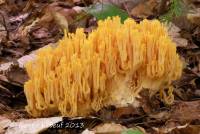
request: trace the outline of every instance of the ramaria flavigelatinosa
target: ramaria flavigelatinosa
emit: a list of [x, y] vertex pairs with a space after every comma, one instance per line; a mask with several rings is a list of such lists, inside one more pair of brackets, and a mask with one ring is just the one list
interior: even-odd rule
[[55, 48], [48, 47], [43, 49], [38, 52], [36, 60], [29, 62], [26, 66], [27, 71], [30, 78], [25, 84], [24, 89], [28, 104], [26, 107], [27, 111], [34, 117], [51, 115], [59, 112], [63, 115], [71, 117], [78, 116], [84, 116], [89, 114], [94, 111], [97, 111], [103, 107], [109, 105], [120, 105], [134, 102], [135, 98], [144, 88], [153, 93], [162, 89], [170, 87], [172, 81], [180, 78], [182, 70], [182, 63], [176, 51], [175, 43], [173, 43], [163, 25], [157, 20], [144, 20], [138, 24], [133, 19], [128, 19], [122, 24], [119, 17], [115, 17], [98, 22], [98, 28], [94, 30], [87, 36], [82, 29], [77, 29], [75, 33], [68, 33], [59, 41], [59, 45]]

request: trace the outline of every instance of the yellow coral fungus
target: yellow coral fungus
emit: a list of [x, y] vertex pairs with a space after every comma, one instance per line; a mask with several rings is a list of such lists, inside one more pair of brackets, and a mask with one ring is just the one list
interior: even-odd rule
[[129, 103], [132, 103], [141, 90], [145, 88], [148, 88], [150, 92], [155, 92], [165, 88], [170, 87], [171, 82], [179, 78], [182, 71], [182, 64], [176, 51], [176, 47], [169, 37], [163, 25], [158, 20], [145, 20], [138, 24], [131, 19], [128, 19], [122, 24], [119, 17], [115, 17], [98, 22], [98, 28], [90, 33], [88, 36], [84, 34], [83, 29], [77, 29], [76, 33], [65, 34], [64, 38], [59, 41], [59, 45], [55, 48], [50, 47], [43, 49], [38, 52], [36, 60], [28, 63], [26, 67], [30, 80], [26, 82], [24, 87], [24, 89], [28, 104], [26, 107], [27, 111], [33, 116], [44, 116], [53, 114], [59, 111], [62, 115], [71, 116], [82, 116], [87, 115], [94, 111], [97, 111], [103, 107], [112, 104], [117, 105]]

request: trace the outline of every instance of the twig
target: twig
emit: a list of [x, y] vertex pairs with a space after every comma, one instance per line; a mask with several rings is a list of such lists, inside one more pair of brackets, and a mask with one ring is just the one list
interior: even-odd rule
[[[10, 28], [12, 29], [7, 29], [8, 31], [17, 30], [14, 28]], [[5, 31], [7, 30], [4, 29], [0, 29], [0, 32]]]
[[126, 2], [122, 3], [125, 9], [129, 16], [131, 16], [131, 14], [128, 8], [127, 7], [126, 3], [124, 3]]
[[6, 24], [5, 18], [3, 14], [3, 13], [0, 12], [1, 18], [2, 16], [3, 25], [5, 29], [6, 33], [6, 39], [9, 40], [9, 31]]
[[17, 51], [10, 49], [4, 48], [4, 50], [2, 51], [13, 54], [18, 57], [20, 56], [24, 56], [22, 55], [24, 54]]

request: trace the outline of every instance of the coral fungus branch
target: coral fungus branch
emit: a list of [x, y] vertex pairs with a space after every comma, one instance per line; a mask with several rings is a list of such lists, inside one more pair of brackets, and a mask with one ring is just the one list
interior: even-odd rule
[[84, 116], [89, 114], [94, 111], [97, 111], [103, 107], [111, 104], [118, 105], [134, 102], [135, 99], [143, 88], [147, 88], [152, 92], [158, 91], [164, 88], [169, 87], [172, 81], [177, 79], [181, 76], [182, 68], [182, 64], [176, 51], [176, 47], [169, 37], [163, 25], [158, 20], [145, 20], [138, 24], [131, 19], [127, 19], [123, 25], [120, 21], [119, 17], [114, 17], [98, 22], [98, 28], [90, 33], [87, 37], [85, 33], [84, 35], [83, 29], [77, 29], [76, 33], [69, 33], [65, 35], [63, 39], [59, 41], [59, 45], [54, 49], [50, 47], [43, 49], [39, 52], [36, 60], [27, 64], [26, 67], [30, 80], [26, 82], [24, 87], [26, 96], [28, 103], [26, 107], [27, 111], [33, 116], [41, 116], [50, 115], [59, 112], [63, 115], [70, 116]]

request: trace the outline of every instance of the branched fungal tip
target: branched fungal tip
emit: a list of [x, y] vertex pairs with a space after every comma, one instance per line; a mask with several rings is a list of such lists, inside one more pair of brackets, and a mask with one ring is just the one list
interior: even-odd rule
[[59, 41], [59, 45], [55, 48], [50, 47], [43, 49], [38, 52], [36, 60], [29, 62], [26, 66], [27, 71], [30, 78], [25, 84], [24, 89], [28, 104], [25, 109], [34, 117], [50, 115], [59, 112], [63, 115], [72, 117], [77, 116], [84, 116], [89, 114], [94, 111], [97, 111], [103, 107], [112, 104], [132, 103], [135, 97], [140, 93], [142, 89], [147, 88], [151, 91], [154, 92], [170, 86], [172, 81], [177, 79], [181, 76], [182, 70], [182, 63], [176, 51], [176, 46], [172, 41], [163, 25], [157, 20], [144, 20], [138, 24], [132, 19], [128, 19], [122, 24], [119, 17], [114, 17], [98, 22], [98, 28], [90, 33], [87, 37], [83, 30], [84, 29], [77, 29], [75, 33], [68, 33]]

